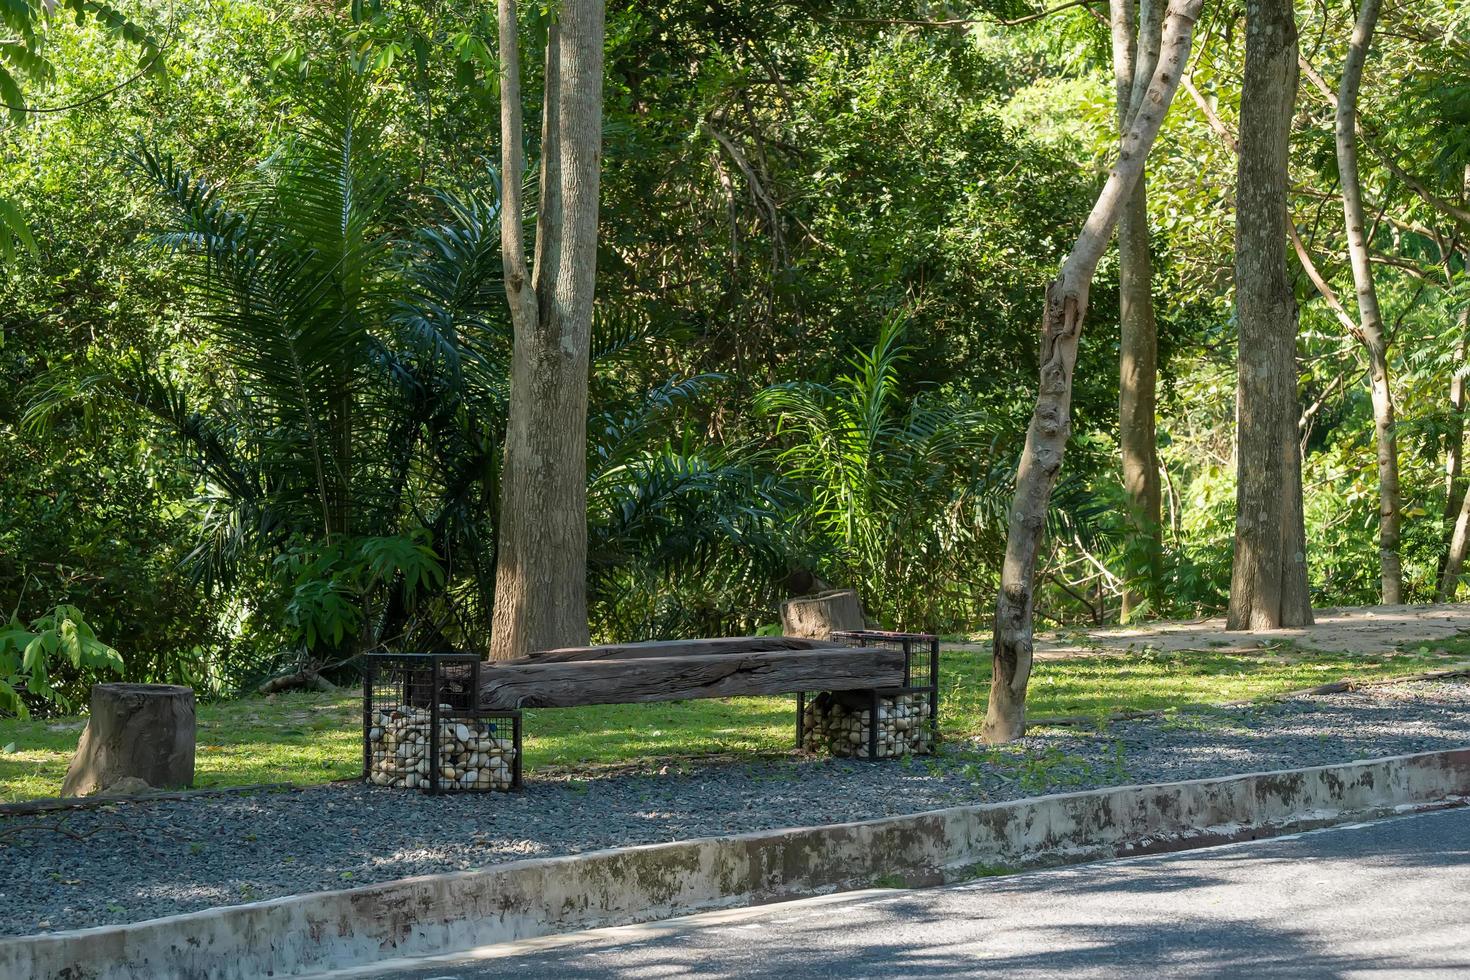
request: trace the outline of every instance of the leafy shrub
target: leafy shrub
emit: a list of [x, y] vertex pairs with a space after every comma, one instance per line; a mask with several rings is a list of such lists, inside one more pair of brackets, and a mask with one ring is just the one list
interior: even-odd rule
[[823, 577], [858, 589], [869, 612], [891, 627], [947, 630], [971, 622], [976, 604], [986, 595], [1004, 542], [1005, 468], [997, 459], [994, 431], [986, 415], [959, 398], [947, 398], [932, 391], [910, 394], [902, 384], [905, 318], [895, 315], [885, 323], [873, 348], [850, 357], [847, 371], [829, 385], [795, 381], [766, 388], [756, 399], [757, 412], [777, 419], [778, 467], [810, 492], [810, 503], [801, 516], [814, 535]]
[[69, 605], [61, 605], [25, 625], [15, 614], [0, 631], [0, 710], [27, 718], [33, 707], [71, 711], [93, 683], [107, 675], [120, 675], [125, 667], [118, 651], [100, 641], [77, 608]]

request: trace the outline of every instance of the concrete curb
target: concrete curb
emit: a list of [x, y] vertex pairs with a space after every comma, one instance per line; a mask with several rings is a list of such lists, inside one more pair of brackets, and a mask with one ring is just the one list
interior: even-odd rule
[[337, 891], [312, 893], [140, 922], [0, 941], [0, 976], [97, 980], [168, 976], [218, 980], [299, 974], [364, 964], [392, 957], [440, 953], [561, 932], [653, 920], [708, 909], [767, 902], [870, 885], [881, 878], [917, 885], [936, 884], [993, 869], [1067, 863], [1199, 846], [1297, 831], [1436, 805], [1460, 805], [1470, 793], [1470, 747], [1337, 765], [1145, 786], [1129, 786], [946, 809], [869, 821], [683, 841], [508, 863], [481, 870], [420, 877]]

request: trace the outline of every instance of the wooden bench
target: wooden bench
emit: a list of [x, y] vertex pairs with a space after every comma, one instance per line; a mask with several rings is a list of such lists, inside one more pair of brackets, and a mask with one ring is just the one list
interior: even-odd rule
[[490, 662], [481, 666], [480, 707], [493, 710], [652, 702], [738, 696], [793, 694], [804, 691], [896, 688], [904, 683], [904, 658], [901, 651], [879, 648], [856, 648], [789, 637], [745, 637], [690, 641], [670, 641], [552, 650], [509, 661]]
[[[797, 745], [805, 750], [872, 759], [932, 751], [937, 739], [938, 644], [934, 636], [860, 631], [834, 634], [827, 642], [792, 637], [749, 637], [653, 642], [549, 650], [511, 661], [485, 662], [471, 653], [372, 654], [366, 658], [363, 694], [363, 779], [376, 785], [421, 790], [429, 793], [519, 789], [522, 781], [522, 709], [784, 694], [797, 694]], [[822, 692], [808, 702], [806, 691]]]
[[[787, 637], [741, 637], [580, 647], [539, 652], [523, 658], [481, 664], [479, 674], [479, 706], [486, 711], [752, 696], [797, 694], [797, 746], [813, 749], [813, 721], [830, 722], [841, 716], [842, 735], [824, 731], [824, 744], [843, 755], [858, 755], [861, 748], [869, 759], [932, 749], [937, 705], [937, 643], [892, 642], [892, 638], [917, 634], [852, 633], [843, 642]], [[916, 735], [898, 752], [898, 730]], [[809, 706], [805, 692], [826, 692]], [[916, 655], [923, 657], [916, 671]]]

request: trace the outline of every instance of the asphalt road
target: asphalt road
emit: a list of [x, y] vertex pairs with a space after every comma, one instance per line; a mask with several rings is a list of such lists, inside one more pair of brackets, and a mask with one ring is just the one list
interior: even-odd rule
[[458, 980], [560, 978], [865, 978], [1201, 976], [1257, 977], [1470, 976], [1470, 809], [1457, 809], [1337, 828], [1288, 838], [1005, 877], [934, 889], [870, 891], [483, 948], [468, 954], [399, 962], [350, 975], [398, 980]]

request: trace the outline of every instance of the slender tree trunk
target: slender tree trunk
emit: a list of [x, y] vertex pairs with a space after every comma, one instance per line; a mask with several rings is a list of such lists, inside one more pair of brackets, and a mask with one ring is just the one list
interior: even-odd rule
[[1368, 245], [1357, 154], [1357, 104], [1364, 66], [1379, 13], [1380, 0], [1363, 0], [1348, 50], [1338, 94], [1336, 114], [1336, 148], [1349, 254], [1359, 309], [1359, 335], [1368, 354], [1375, 427], [1379, 489], [1379, 547], [1382, 603], [1395, 604], [1402, 602], [1402, 576], [1400, 558], [1400, 497], [1394, 409], [1390, 387], [1387, 337], [1378, 302]]
[[1239, 140], [1235, 282], [1239, 326], [1237, 416], [1238, 426], [1236, 539], [1227, 628], [1251, 630], [1303, 625], [1312, 621], [1307, 580], [1298, 423], [1296, 350], [1297, 308], [1285, 261], [1289, 142], [1297, 85], [1297, 37], [1292, 0], [1253, 0], [1247, 6], [1246, 53]]
[[548, 36], [534, 274], [528, 269], [522, 231], [523, 134], [516, 0], [499, 0], [502, 119], [502, 254], [514, 332], [510, 407], [503, 465], [491, 658], [506, 659], [539, 649], [586, 644], [588, 637], [586, 590], [586, 420], [591, 322], [595, 280], [600, 166], [604, 15], [602, 0], [562, 0]]
[[[1470, 541], [1470, 512], [1465, 511], [1467, 500], [1467, 488], [1462, 476], [1464, 441], [1464, 412], [1466, 405], [1465, 378], [1460, 372], [1470, 351], [1470, 306], [1461, 311], [1450, 391], [1450, 404], [1452, 415], [1446, 453], [1446, 501], [1443, 518], [1446, 534], [1444, 550], [1440, 557], [1435, 602], [1444, 602], [1453, 600]], [[1470, 167], [1466, 176], [1470, 179]]]
[[1453, 363], [1457, 366], [1450, 382], [1449, 398], [1451, 417], [1447, 437], [1445, 474], [1446, 498], [1445, 517], [1447, 522], [1455, 517], [1464, 494], [1464, 486], [1462, 482], [1464, 428], [1463, 417], [1465, 406], [1465, 379], [1458, 369], [1470, 354], [1470, 346], [1467, 342], [1466, 332], [1470, 327], [1470, 308], [1460, 315], [1460, 336], [1456, 343]]
[[1470, 549], [1470, 491], [1462, 495], [1461, 504], [1453, 528], [1443, 571], [1437, 591], [1436, 600], [1442, 602], [1453, 601], [1457, 592], [1460, 576]]
[[1025, 729], [1025, 697], [1032, 661], [1035, 570], [1051, 495], [1061, 467], [1070, 425], [1070, 404], [1078, 344], [1085, 317], [1091, 279], [1146, 160], [1187, 64], [1193, 31], [1203, 0], [1171, 0], [1165, 18], [1161, 58], [1117, 159], [1075, 245], [1046, 292], [1042, 329], [1038, 396], [1018, 468], [994, 626], [992, 684], [983, 735], [987, 742], [1005, 742], [1021, 736]]
[[[1119, 430], [1123, 485], [1127, 502], [1127, 548], [1128, 564], [1122, 596], [1121, 620], [1130, 621], [1143, 598], [1156, 608], [1160, 599], [1162, 538], [1161, 497], [1156, 430], [1157, 338], [1152, 296], [1152, 274], [1145, 167], [1118, 218], [1120, 334]], [[1125, 137], [1140, 106], [1160, 54], [1163, 6], [1160, 0], [1140, 0], [1135, 15], [1135, 0], [1111, 0], [1111, 25], [1119, 137]], [[1135, 589], [1140, 571], [1145, 583], [1141, 593]]]

